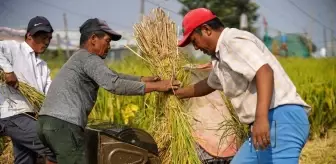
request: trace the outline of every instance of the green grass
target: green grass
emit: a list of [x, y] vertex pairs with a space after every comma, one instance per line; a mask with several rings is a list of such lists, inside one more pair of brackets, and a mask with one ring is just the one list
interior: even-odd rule
[[295, 85], [299, 94], [312, 108], [309, 116], [309, 120], [311, 124], [311, 138], [321, 137], [325, 136], [329, 129], [333, 128], [336, 124], [336, 100], [335, 96], [336, 90], [336, 58], [316, 59], [288, 58], [280, 58], [281, 63]]

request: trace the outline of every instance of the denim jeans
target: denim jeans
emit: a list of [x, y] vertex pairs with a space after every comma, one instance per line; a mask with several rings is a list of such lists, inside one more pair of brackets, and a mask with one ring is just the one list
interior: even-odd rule
[[303, 107], [296, 105], [284, 105], [271, 110], [270, 110], [268, 115], [270, 128], [271, 145], [264, 150], [255, 151], [251, 137], [248, 138], [243, 144], [235, 156], [231, 163], [232, 164], [298, 164], [299, 160], [300, 154], [308, 138], [309, 132], [310, 127], [307, 114]]

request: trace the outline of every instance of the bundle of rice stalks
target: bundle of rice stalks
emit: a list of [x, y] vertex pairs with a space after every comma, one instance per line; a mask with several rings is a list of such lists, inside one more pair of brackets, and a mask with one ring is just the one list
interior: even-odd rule
[[3, 142], [3, 147], [1, 148], [3, 148], [0, 153], [0, 164], [9, 164], [13, 163], [14, 159], [13, 152], [13, 147], [10, 139], [8, 138], [10, 137], [3, 137], [1, 141]]
[[225, 96], [223, 92], [221, 92], [221, 95], [225, 104], [228, 109], [230, 113], [230, 119], [228, 119], [224, 118], [224, 119], [220, 124], [220, 126], [218, 130], [223, 130], [223, 134], [221, 135], [221, 139], [220, 143], [224, 141], [229, 136], [233, 134], [235, 135], [236, 146], [239, 148], [248, 137], [248, 126], [244, 124], [242, 124], [239, 120], [239, 118], [236, 113], [232, 105], [230, 100]]
[[[177, 33], [178, 29], [173, 21], [166, 15], [162, 9], [158, 8], [153, 10], [151, 14], [142, 18], [141, 22], [134, 25], [135, 32], [134, 33], [138, 46], [142, 52], [141, 55], [133, 52], [148, 63], [148, 67], [154, 75], [158, 75], [163, 79], [171, 79], [175, 78], [183, 83], [187, 83], [188, 75], [184, 70], [182, 66], [186, 64], [186, 61], [183, 54], [178, 51], [177, 40], [178, 42]], [[150, 130], [159, 146], [160, 156], [163, 163], [184, 164], [194, 164], [201, 163], [197, 154], [195, 147], [195, 141], [192, 135], [192, 130], [189, 121], [191, 118], [184, 109], [183, 102], [174, 96], [164, 93], [157, 93], [156, 100], [157, 103], [155, 111], [156, 118], [152, 122], [152, 126]]]
[[[24, 96], [33, 108], [35, 113], [38, 113], [41, 107], [45, 97], [45, 95], [37, 90], [33, 87], [32, 87], [26, 83], [19, 81], [19, 85], [18, 89], [20, 93]], [[0, 85], [4, 85], [6, 84], [5, 79], [5, 74], [3, 70], [0, 70]]]

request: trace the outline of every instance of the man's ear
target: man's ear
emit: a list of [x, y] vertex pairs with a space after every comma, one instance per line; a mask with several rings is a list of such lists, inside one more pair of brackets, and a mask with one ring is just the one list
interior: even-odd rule
[[31, 34], [31, 33], [28, 33], [26, 34], [27, 40], [33, 40], [32, 36], [33, 37]]
[[90, 41], [92, 45], [95, 45], [97, 40], [97, 36], [94, 34], [90, 36]]
[[212, 32], [212, 29], [209, 25], [205, 24], [203, 25], [202, 26], [202, 33], [207, 34], [205, 35], [210, 36]]

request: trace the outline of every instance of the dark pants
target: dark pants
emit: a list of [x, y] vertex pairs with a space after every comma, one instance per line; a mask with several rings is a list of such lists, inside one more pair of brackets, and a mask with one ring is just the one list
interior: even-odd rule
[[36, 120], [29, 116], [25, 114], [20, 114], [11, 117], [0, 119], [0, 136], [8, 136], [11, 138], [13, 145], [15, 161], [13, 162], [16, 164], [35, 164], [37, 159], [37, 155], [39, 154], [46, 157], [50, 162], [56, 162], [56, 158], [49, 148], [43, 145], [39, 138], [37, 134], [36, 124]]
[[38, 134], [42, 142], [46, 145], [51, 148], [51, 150], [55, 153], [58, 163], [59, 164], [85, 164], [86, 162], [84, 134], [84, 130], [79, 126], [70, 123], [53, 117], [43, 115], [39, 116], [38, 123]]

